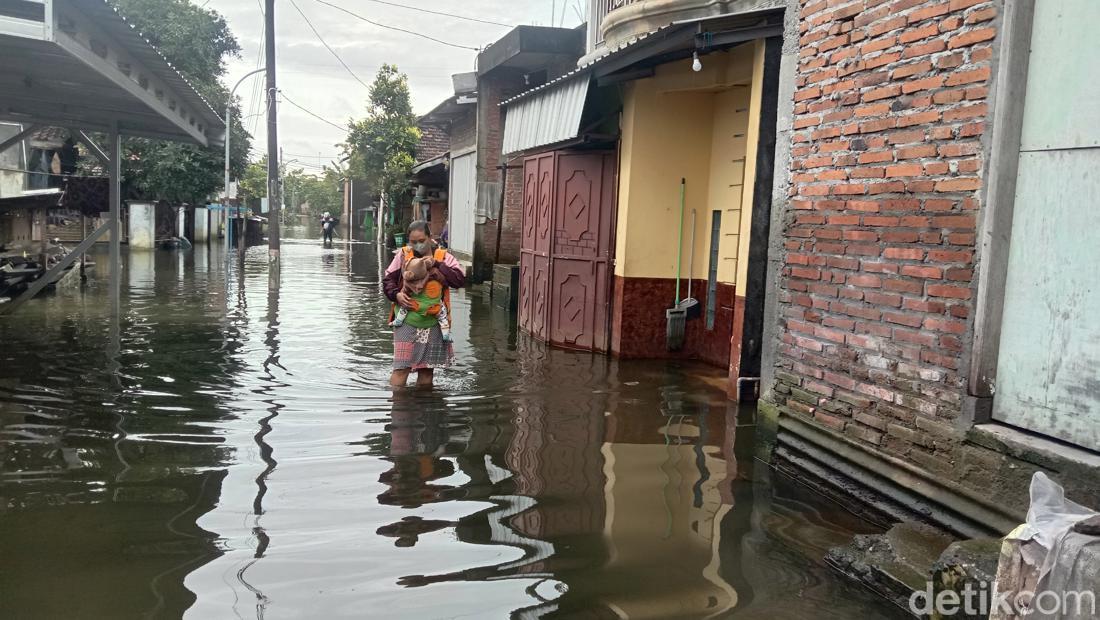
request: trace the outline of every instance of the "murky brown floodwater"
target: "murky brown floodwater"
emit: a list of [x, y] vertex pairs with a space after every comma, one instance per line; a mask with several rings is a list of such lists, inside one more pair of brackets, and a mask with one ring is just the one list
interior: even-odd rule
[[392, 393], [386, 386], [391, 346], [379, 284], [377, 249], [365, 243], [324, 250], [317, 241], [286, 243], [281, 288], [269, 293], [265, 248], [254, 248], [242, 273], [234, 267], [227, 284], [218, 248], [130, 255], [123, 278], [121, 319], [114, 323], [107, 302], [104, 268], [82, 294], [34, 301], [0, 323], [0, 618], [668, 618], [878, 618], [893, 613], [863, 592], [840, 582], [819, 561], [828, 548], [867, 528], [834, 509], [823, 509], [788, 480], [774, 479], [751, 462], [752, 412], [737, 413], [724, 399], [721, 371], [678, 363], [628, 363], [550, 349], [517, 336], [514, 321], [474, 292], [456, 298], [458, 366], [441, 376], [436, 390]]

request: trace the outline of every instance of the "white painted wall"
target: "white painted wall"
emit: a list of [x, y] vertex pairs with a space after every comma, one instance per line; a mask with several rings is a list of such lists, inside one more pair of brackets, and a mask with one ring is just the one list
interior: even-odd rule
[[1066, 62], [1066, 58], [1094, 59], [1100, 57], [1100, 41], [1093, 26], [1100, 21], [1100, 4], [1093, 0], [1037, 0], [1035, 11], [1021, 141], [993, 414], [997, 420], [1100, 451], [1100, 374], [1100, 286], [1096, 270], [1100, 262], [1100, 117], [1100, 83], [1095, 78], [1095, 62]]
[[452, 158], [451, 167], [450, 202], [449, 209], [449, 226], [450, 248], [472, 256], [474, 245], [477, 190], [476, 177], [476, 152]]
[[154, 249], [156, 233], [155, 204], [147, 202], [130, 202], [129, 207], [128, 229], [129, 233], [129, 245], [131, 249]]

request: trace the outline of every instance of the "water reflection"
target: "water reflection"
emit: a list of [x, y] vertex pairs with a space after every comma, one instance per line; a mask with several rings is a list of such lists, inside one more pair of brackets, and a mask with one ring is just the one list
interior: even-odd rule
[[892, 612], [831, 577], [820, 561], [826, 549], [869, 527], [815, 501], [790, 480], [774, 479], [751, 462], [752, 414], [728, 405], [720, 372], [700, 366], [615, 360], [548, 349], [516, 334], [514, 322], [475, 291], [455, 298], [457, 366], [442, 376], [435, 391], [387, 389], [391, 344], [378, 287], [386, 259], [373, 244], [303, 240], [284, 244], [282, 275], [274, 287], [268, 279], [265, 248], [255, 248], [225, 276], [220, 246], [185, 252], [133, 253], [127, 260], [118, 322], [112, 321], [106, 285], [94, 278], [81, 296], [34, 301], [0, 327], [0, 617], [302, 617], [517, 618], [888, 617]]

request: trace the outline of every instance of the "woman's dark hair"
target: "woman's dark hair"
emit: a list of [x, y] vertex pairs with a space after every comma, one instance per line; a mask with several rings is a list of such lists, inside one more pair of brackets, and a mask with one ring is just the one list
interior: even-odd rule
[[411, 223], [408, 227], [408, 233], [410, 236], [413, 232], [418, 230], [424, 233], [424, 236], [431, 237], [431, 234], [428, 222], [421, 220], [416, 220]]

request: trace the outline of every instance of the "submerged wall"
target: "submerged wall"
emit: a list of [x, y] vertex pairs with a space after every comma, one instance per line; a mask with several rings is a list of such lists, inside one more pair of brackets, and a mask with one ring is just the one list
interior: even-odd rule
[[773, 428], [780, 453], [866, 483], [919, 513], [948, 515], [960, 531], [1001, 530], [1024, 516], [1030, 473], [1040, 469], [1055, 472], [1074, 498], [1096, 505], [1100, 497], [1096, 454], [989, 423], [988, 402], [969, 379], [975, 342], [978, 284], [982, 275], [976, 253], [985, 225], [990, 178], [1003, 168], [991, 169], [994, 101], [1009, 108], [1020, 93], [998, 92], [995, 76], [1019, 72], [1019, 62], [1000, 68], [996, 61], [1006, 34], [1001, 29], [1005, 3], [994, 0], [897, 0], [875, 3], [789, 2], [785, 38], [771, 261], [777, 302], [771, 307], [763, 421]]

